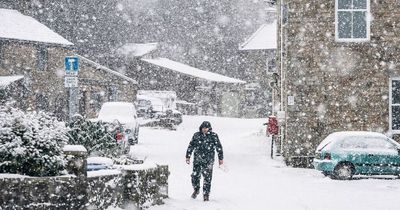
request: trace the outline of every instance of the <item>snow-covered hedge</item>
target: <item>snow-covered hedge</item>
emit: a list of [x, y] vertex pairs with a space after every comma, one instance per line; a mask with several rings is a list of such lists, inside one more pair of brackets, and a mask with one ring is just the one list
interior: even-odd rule
[[117, 156], [121, 153], [120, 148], [116, 141], [113, 137], [112, 133], [107, 131], [107, 127], [101, 122], [92, 122], [82, 117], [83, 116], [76, 115], [70, 123], [68, 123], [69, 130], [68, 133], [69, 140], [68, 141], [69, 144], [78, 145], [83, 145], [86, 149], [89, 156], [93, 155], [112, 158]]
[[32, 176], [50, 176], [59, 175], [60, 171], [64, 169], [64, 164], [62, 152], [62, 147], [67, 141], [66, 133], [67, 129], [64, 123], [58, 121], [54, 118], [43, 112], [30, 112], [26, 113], [20, 110], [7, 106], [0, 106], [0, 173], [13, 173]]

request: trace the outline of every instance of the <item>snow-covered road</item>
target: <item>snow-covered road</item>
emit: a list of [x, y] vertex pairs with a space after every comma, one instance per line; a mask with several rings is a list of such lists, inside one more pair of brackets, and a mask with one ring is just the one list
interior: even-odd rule
[[[269, 150], [270, 140], [266, 138], [262, 119], [241, 119], [198, 116], [185, 116], [183, 123], [176, 131], [172, 131], [160, 129], [141, 128], [139, 143], [132, 152], [139, 156], [147, 155], [147, 161], [152, 161], [169, 165], [171, 174], [169, 180], [169, 197], [165, 205], [152, 207], [151, 210], [260, 210], [268, 209], [275, 210], [342, 210], [347, 209], [358, 210], [371, 210], [400, 209], [400, 179], [389, 180], [377, 178], [367, 179], [363, 178], [350, 181], [342, 181], [332, 180], [311, 169], [303, 169], [286, 167], [282, 161], [278, 159], [271, 160]], [[226, 171], [219, 169], [217, 163], [214, 166], [214, 172], [209, 202], [203, 202], [201, 195], [195, 200], [190, 198], [192, 191], [190, 180], [192, 165], [188, 166], [185, 162], [185, 152], [193, 133], [197, 131], [200, 124], [205, 120], [210, 121], [214, 131], [218, 133], [224, 148]]]

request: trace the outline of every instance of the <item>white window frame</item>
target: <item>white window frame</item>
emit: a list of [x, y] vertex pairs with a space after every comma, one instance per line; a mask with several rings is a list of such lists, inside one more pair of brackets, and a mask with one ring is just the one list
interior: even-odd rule
[[[335, 0], [335, 41], [338, 42], [366, 42], [370, 40], [370, 26], [371, 22], [370, 13], [370, 0], [365, 0], [367, 4], [367, 8], [365, 9], [338, 9], [338, 1], [340, 0]], [[367, 35], [366, 33], [366, 38], [339, 38], [338, 25], [338, 12], [341, 11], [347, 11], [351, 12], [358, 11], [365, 11], [366, 13], [366, 29]], [[353, 24], [353, 19], [352, 22]]]
[[389, 130], [391, 134], [400, 134], [400, 130], [393, 130], [392, 124], [393, 120], [392, 113], [392, 106], [400, 106], [400, 104], [393, 104], [392, 93], [392, 82], [395, 81], [400, 81], [400, 77], [392, 77], [394, 78], [390, 78], [389, 87]]

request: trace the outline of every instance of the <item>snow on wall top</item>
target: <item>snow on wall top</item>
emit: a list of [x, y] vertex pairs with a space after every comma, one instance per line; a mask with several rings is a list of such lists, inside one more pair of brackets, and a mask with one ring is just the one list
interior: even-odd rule
[[14, 82], [19, 80], [23, 78], [25, 76], [17, 75], [15, 76], [0, 76], [0, 89], [7, 87], [9, 85]]
[[244, 81], [232, 78], [215, 73], [202, 70], [190, 66], [185, 64], [170, 60], [166, 58], [157, 58], [155, 59], [142, 59], [143, 61], [162, 67], [181, 73], [191, 76], [199, 78], [210, 81], [228, 83], [247, 83]]
[[63, 148], [64, 153], [66, 151], [70, 151], [70, 152], [74, 151], [79, 152], [87, 152], [86, 148], [82, 145], [65, 145]]
[[88, 64], [93, 66], [95, 68], [100, 69], [109, 73], [113, 74], [134, 84], [138, 84], [137, 81], [131, 78], [126, 76], [123, 74], [110, 69], [89, 59], [80, 55], [77, 55], [82, 61]]
[[149, 53], [157, 48], [158, 43], [145, 43], [141, 44], [137, 43], [127, 43], [115, 51], [118, 53], [118, 54], [127, 56], [138, 57], [142, 56]]
[[4, 9], [0, 9], [0, 38], [21, 40], [38, 42], [49, 43], [64, 45], [74, 45], [70, 42], [33, 18], [28, 16], [26, 16], [15, 10]]
[[242, 44], [239, 46], [239, 50], [261, 50], [276, 49], [277, 47], [277, 23], [276, 21], [272, 22], [274, 23], [264, 24]]

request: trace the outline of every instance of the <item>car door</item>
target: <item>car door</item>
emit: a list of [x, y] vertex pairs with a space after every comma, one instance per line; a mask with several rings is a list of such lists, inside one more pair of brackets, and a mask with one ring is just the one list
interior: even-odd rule
[[385, 148], [385, 153], [381, 155], [382, 160], [381, 161], [383, 174], [400, 174], [400, 145], [396, 142], [390, 138], [386, 138], [385, 140], [384, 138], [384, 143], [381, 145]]
[[338, 146], [343, 150], [343, 154], [346, 154], [346, 161], [348, 161], [352, 163], [355, 167], [356, 168], [356, 172], [362, 174], [371, 174], [375, 172], [374, 166], [378, 164], [378, 162], [377, 157], [370, 153], [370, 151], [368, 148], [368, 144], [366, 143], [364, 138], [357, 136], [350, 136], [346, 138], [345, 138], [340, 142]]
[[398, 166], [400, 159], [396, 146], [396, 145], [391, 142], [388, 138], [378, 137], [366, 137], [365, 140], [367, 144], [367, 151], [369, 157], [373, 160], [373, 164], [372, 169], [373, 174], [395, 174], [398, 169]]

